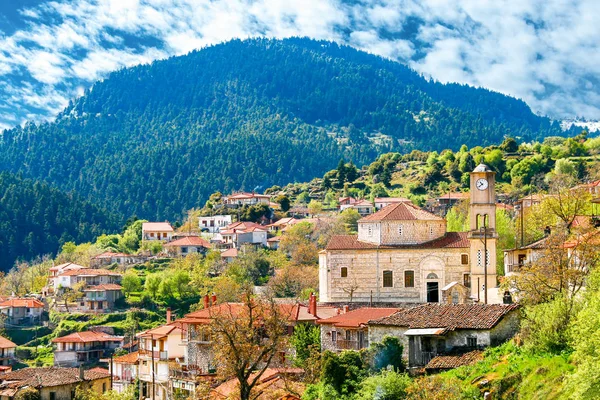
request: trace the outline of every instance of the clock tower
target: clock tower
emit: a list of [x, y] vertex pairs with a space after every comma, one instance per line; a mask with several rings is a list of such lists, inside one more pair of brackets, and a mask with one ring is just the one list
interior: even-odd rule
[[495, 172], [485, 165], [480, 163], [470, 175], [470, 207], [469, 211], [470, 225], [469, 235], [470, 249], [471, 295], [482, 303], [487, 302], [490, 290], [497, 287], [496, 264], [496, 244], [497, 240], [496, 223]]

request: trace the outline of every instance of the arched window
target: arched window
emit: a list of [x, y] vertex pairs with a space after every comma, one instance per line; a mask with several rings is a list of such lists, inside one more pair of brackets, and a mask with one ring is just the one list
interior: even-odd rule
[[438, 279], [438, 276], [434, 273], [429, 273], [426, 278], [427, 279]]

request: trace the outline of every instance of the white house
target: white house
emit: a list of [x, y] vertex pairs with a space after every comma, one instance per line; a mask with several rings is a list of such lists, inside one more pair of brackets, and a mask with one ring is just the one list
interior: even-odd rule
[[0, 313], [4, 314], [7, 317], [3, 324], [12, 325], [20, 325], [18, 326], [40, 324], [41, 319], [44, 308], [44, 304], [39, 300], [32, 298], [10, 298], [1, 302], [0, 303]]
[[126, 391], [130, 385], [134, 385], [138, 376], [139, 362], [139, 352], [135, 351], [118, 357], [114, 357], [111, 364], [109, 364], [109, 371], [110, 371], [113, 384], [113, 389], [118, 393], [122, 393]]
[[80, 282], [84, 282], [89, 286], [93, 286], [109, 284], [118, 284], [121, 278], [121, 274], [115, 271], [104, 269], [94, 269], [84, 268], [82, 269], [68, 270], [59, 275], [54, 278], [54, 285], [55, 289], [64, 288], [70, 288]]
[[270, 196], [253, 193], [247, 193], [243, 192], [239, 193], [233, 194], [229, 196], [223, 197], [223, 202], [228, 205], [241, 206], [245, 205], [268, 204], [270, 203]]
[[199, 229], [204, 232], [215, 233], [219, 232], [227, 226], [232, 223], [232, 215], [216, 215], [212, 216], [199, 217]]
[[268, 235], [266, 227], [252, 222], [238, 222], [228, 225], [224, 231], [223, 229], [220, 233], [223, 238], [223, 243], [232, 247], [238, 248], [244, 244], [248, 244], [259, 245], [264, 247], [267, 246], [267, 237]]
[[399, 197], [395, 198], [387, 197], [379, 197], [374, 199], [374, 203], [376, 211], [377, 210], [379, 210], [391, 204], [393, 204], [405, 202], [411, 203], [411, 200], [406, 198]]
[[142, 224], [142, 236], [143, 240], [148, 241], [170, 241], [173, 235], [174, 230], [170, 223], [166, 222], [147, 222]]

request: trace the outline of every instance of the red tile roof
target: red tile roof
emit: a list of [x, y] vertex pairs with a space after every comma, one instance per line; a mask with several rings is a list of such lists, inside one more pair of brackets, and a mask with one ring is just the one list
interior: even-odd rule
[[177, 320], [169, 324], [163, 325], [156, 328], [151, 329], [137, 334], [138, 337], [145, 337], [155, 339], [157, 339], [168, 336], [172, 334], [176, 334], [181, 335], [182, 331], [182, 325], [181, 321]]
[[402, 220], [428, 220], [443, 221], [443, 218], [422, 209], [411, 203], [400, 202], [398, 203], [394, 203], [387, 206], [375, 213], [360, 219], [359, 222], [393, 221]]
[[2, 336], [0, 336], [0, 349], [14, 348], [18, 346], [17, 345], [8, 339]]
[[375, 204], [376, 203], [391, 203], [406, 202], [410, 203], [412, 202], [410, 199], [401, 197], [393, 197], [395, 198], [389, 197], [379, 197], [374, 199]]
[[482, 304], [427, 304], [401, 311], [387, 317], [376, 319], [378, 318], [372, 318], [368, 325], [381, 325], [407, 327], [411, 329], [443, 328], [447, 331], [458, 329], [473, 329], [484, 330], [493, 328], [505, 315], [518, 308], [519, 304], [490, 304], [486, 305]]
[[94, 342], [117, 341], [122, 341], [123, 337], [111, 335], [103, 332], [87, 331], [77, 332], [61, 337], [52, 340], [53, 343], [85, 343]]
[[11, 298], [0, 302], [0, 307], [9, 307], [32, 308], [43, 308], [44, 304], [40, 301], [36, 299], [28, 298]]
[[64, 269], [68, 267], [70, 269], [81, 269], [86, 268], [80, 265], [72, 263], [66, 263], [58, 265], [57, 265], [48, 269], [51, 271], [56, 271]]
[[124, 253], [106, 252], [105, 252], [103, 253], [98, 255], [93, 258], [95, 259], [99, 259], [117, 257], [130, 257], [132, 256]]
[[467, 232], [447, 232], [443, 237], [419, 244], [393, 245], [380, 245], [359, 241], [357, 235], [333, 235], [326, 247], [326, 250], [361, 250], [384, 249], [396, 249], [400, 248], [409, 249], [429, 249], [452, 248], [470, 248]]
[[126, 364], [137, 364], [139, 359], [139, 352], [137, 351], [135, 352], [129, 353], [121, 356], [115, 357], [113, 358], [113, 362], [117, 363]]
[[123, 289], [121, 285], [115, 284], [102, 284], [104, 285], [91, 286], [84, 289], [84, 291], [114, 291], [119, 290], [119, 291]]
[[461, 366], [470, 365], [475, 363], [483, 359], [483, 352], [478, 350], [472, 351], [461, 354], [439, 355], [430, 360], [430, 361], [425, 367], [426, 370], [431, 369], [448, 369], [457, 368]]
[[[25, 368], [10, 372], [0, 376], [0, 389], [7, 386], [15, 388], [30, 386], [37, 388], [58, 386], [74, 384], [81, 382], [80, 376], [78, 368], [44, 367], [38, 368]], [[84, 380], [88, 381], [107, 378], [111, 376], [106, 369], [96, 368], [84, 371]]]
[[238, 222], [230, 224], [223, 230], [222, 229], [221, 234], [229, 234], [238, 233], [251, 232], [257, 230], [266, 231], [268, 228], [265, 226], [256, 223], [241, 221], [243, 222]]
[[363, 207], [367, 206], [369, 207], [373, 207], [373, 203], [367, 200], [361, 200], [356, 202], [351, 206], [356, 207]]
[[209, 242], [202, 238], [197, 236], [186, 236], [166, 244], [165, 247], [169, 247], [190, 246], [199, 246], [207, 248], [210, 248], [211, 246]]
[[58, 276], [121, 276], [121, 274], [115, 271], [111, 271], [106, 269], [99, 269], [86, 268], [82, 269], [76, 269], [63, 272]]
[[402, 310], [399, 308], [374, 308], [364, 307], [325, 319], [317, 321], [318, 324], [331, 325], [338, 327], [342, 327], [357, 328], [367, 323], [371, 320], [390, 316], [391, 315]]
[[230, 257], [237, 257], [238, 255], [238, 250], [235, 248], [231, 248], [221, 253], [221, 257], [225, 258]]
[[145, 232], [173, 232], [173, 227], [167, 222], [147, 222], [142, 224], [142, 230]]
[[469, 192], [450, 192], [442, 195], [438, 197], [438, 200], [449, 199], [468, 199], [470, 196]]

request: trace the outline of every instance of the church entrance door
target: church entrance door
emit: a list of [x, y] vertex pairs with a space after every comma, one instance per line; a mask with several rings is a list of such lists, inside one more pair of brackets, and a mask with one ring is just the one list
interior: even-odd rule
[[427, 282], [427, 302], [434, 303], [440, 302], [439, 301], [439, 286], [438, 282]]

